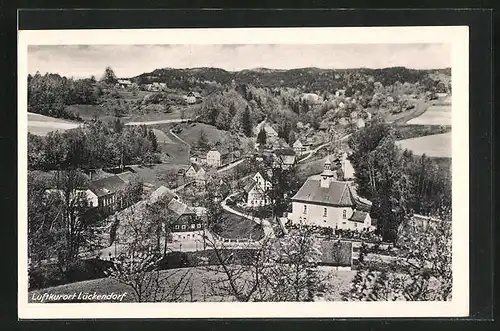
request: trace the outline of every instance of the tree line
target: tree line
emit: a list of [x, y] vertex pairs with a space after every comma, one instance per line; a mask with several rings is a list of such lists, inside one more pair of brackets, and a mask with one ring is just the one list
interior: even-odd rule
[[92, 105], [98, 103], [100, 97], [103, 93], [102, 88], [97, 87], [95, 78], [74, 80], [73, 78], [62, 77], [57, 74], [47, 73], [42, 75], [38, 72], [34, 75], [28, 75], [28, 111], [54, 117], [72, 117], [64, 110], [67, 105], [82, 104]]
[[354, 153], [349, 157], [356, 172], [355, 182], [359, 194], [373, 202], [372, 214], [379, 222], [378, 227], [386, 240], [395, 240], [397, 226], [408, 216], [414, 213], [429, 215], [434, 215], [442, 208], [451, 208], [451, 175], [450, 170], [443, 167], [435, 160], [424, 155], [420, 156], [413, 155], [411, 151], [403, 150], [396, 145], [395, 130], [390, 125], [378, 122], [373, 124], [354, 134], [348, 142]]
[[56, 131], [51, 132], [46, 136], [39, 136], [28, 133], [28, 169], [33, 170], [51, 170], [76, 168], [87, 169], [97, 169], [111, 167], [124, 166], [130, 164], [151, 164], [159, 161], [159, 148], [155, 134], [145, 126], [125, 126], [118, 119], [113, 123], [105, 123], [98, 121], [88, 123], [81, 127], [62, 132]]

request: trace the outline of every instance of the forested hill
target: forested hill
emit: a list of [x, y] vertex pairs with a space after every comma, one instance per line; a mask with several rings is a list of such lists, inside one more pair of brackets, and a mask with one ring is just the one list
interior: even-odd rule
[[398, 67], [379, 69], [369, 69], [365, 68], [353, 69], [333, 69], [305, 68], [285, 70], [261, 68], [237, 71], [233, 72], [218, 68], [204, 68], [175, 69], [171, 68], [157, 69], [149, 73], [144, 73], [130, 79], [139, 84], [145, 84], [155, 82], [166, 82], [169, 87], [189, 88], [197, 85], [212, 84], [228, 85], [232, 83], [239, 84], [252, 84], [253, 86], [273, 88], [282, 87], [298, 88], [307, 91], [334, 91], [341, 88], [351, 88], [356, 89], [357, 85], [369, 82], [379, 82], [386, 86], [397, 82], [404, 83], [418, 83], [422, 85], [432, 85], [437, 87], [435, 82], [442, 82], [435, 92], [448, 92], [450, 88], [451, 69], [421, 70]]

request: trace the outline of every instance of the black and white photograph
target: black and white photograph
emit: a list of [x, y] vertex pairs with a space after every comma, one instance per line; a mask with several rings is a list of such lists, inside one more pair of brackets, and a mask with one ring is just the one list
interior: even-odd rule
[[[66, 316], [88, 317], [210, 317], [232, 316], [249, 317], [313, 316], [322, 317], [411, 316], [466, 316], [468, 307], [468, 182], [459, 180], [468, 174], [467, 100], [467, 27], [368, 28], [342, 29], [249, 29], [252, 33], [230, 29], [157, 30], [154, 34], [136, 30], [80, 31], [21, 31], [19, 49], [19, 272], [19, 301], [28, 316]], [[369, 310], [358, 308], [363, 301], [373, 302]], [[142, 303], [157, 303], [157, 310]]]

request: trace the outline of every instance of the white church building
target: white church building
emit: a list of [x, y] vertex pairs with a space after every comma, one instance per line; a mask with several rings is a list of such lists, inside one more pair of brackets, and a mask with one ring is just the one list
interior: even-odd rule
[[356, 195], [349, 181], [337, 181], [336, 171], [331, 170], [331, 162], [329, 157], [327, 157], [324, 166], [324, 171], [320, 174], [309, 177], [299, 190], [292, 198], [292, 212], [288, 214], [288, 219], [294, 224], [303, 224], [342, 229], [349, 229], [358, 231], [375, 229], [371, 222], [370, 212], [371, 206], [371, 202]]

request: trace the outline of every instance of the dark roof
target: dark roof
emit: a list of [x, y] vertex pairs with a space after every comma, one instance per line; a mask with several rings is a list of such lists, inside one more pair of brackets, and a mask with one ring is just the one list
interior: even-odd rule
[[120, 178], [127, 183], [129, 183], [134, 176], [133, 172], [127, 171], [116, 175]]
[[356, 222], [363, 223], [364, 223], [364, 219], [365, 220], [368, 213], [363, 211], [355, 210], [353, 214], [349, 220]]
[[178, 215], [178, 216], [187, 215], [196, 215], [196, 212], [190, 208], [184, 203], [176, 199], [172, 199], [168, 205], [168, 209], [172, 211]]
[[321, 187], [320, 183], [321, 177], [320, 175], [310, 176], [302, 186], [292, 199], [292, 200], [306, 202], [336, 206], [349, 206], [354, 207], [355, 205], [352, 192], [349, 183], [340, 181], [331, 180], [329, 187], [325, 188]]
[[125, 187], [127, 183], [122, 179], [115, 175], [113, 176], [107, 177], [94, 181], [89, 184], [89, 188], [92, 192], [98, 196], [104, 196], [108, 194], [114, 193], [121, 189]]
[[279, 155], [295, 155], [295, 151], [293, 149], [287, 148], [283, 148], [285, 149], [278, 149], [274, 150], [274, 154]]
[[249, 193], [257, 184], [255, 181], [253, 181], [249, 183], [244, 187], [245, 192]]

